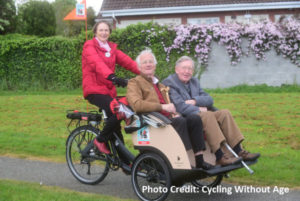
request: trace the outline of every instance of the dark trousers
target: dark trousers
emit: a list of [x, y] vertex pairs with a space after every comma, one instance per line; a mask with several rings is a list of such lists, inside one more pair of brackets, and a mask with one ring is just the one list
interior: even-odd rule
[[100, 135], [97, 136], [97, 140], [100, 142], [107, 142], [111, 137], [113, 132], [115, 132], [122, 141], [124, 142], [123, 137], [121, 131], [120, 120], [117, 119], [116, 115], [112, 113], [110, 108], [110, 104], [113, 99], [113, 98], [108, 95], [98, 94], [90, 94], [92, 95], [88, 95], [86, 98], [89, 102], [90, 103], [97, 106], [99, 109], [100, 112], [102, 109], [105, 110], [106, 114], [108, 118], [104, 127]]
[[186, 150], [193, 149], [194, 153], [196, 153], [200, 151], [205, 150], [205, 145], [203, 131], [202, 123], [201, 118], [197, 115], [190, 115], [186, 117], [179, 117], [173, 118], [171, 119], [172, 123], [171, 124], [180, 136], [185, 146]]

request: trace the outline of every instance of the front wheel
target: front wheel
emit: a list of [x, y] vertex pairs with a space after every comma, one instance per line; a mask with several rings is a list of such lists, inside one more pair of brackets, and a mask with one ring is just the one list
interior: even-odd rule
[[85, 126], [81, 126], [72, 131], [70, 135], [67, 140], [66, 147], [66, 158], [68, 166], [71, 172], [76, 179], [83, 183], [88, 184], [96, 184], [102, 181], [107, 175], [109, 170], [109, 166], [105, 155], [97, 151], [97, 149], [93, 146], [86, 156], [82, 156], [81, 152], [89, 143], [93, 143], [94, 138], [97, 136], [99, 131], [95, 128], [86, 124]]
[[164, 161], [159, 155], [152, 153], [144, 153], [137, 158], [133, 164], [131, 178], [133, 187], [135, 192], [140, 199], [146, 201], [150, 200], [161, 201], [166, 199], [169, 193], [171, 184], [171, 180], [170, 173], [168, 167]]
[[195, 180], [191, 182], [195, 187], [200, 187], [198, 188], [206, 187], [211, 188], [215, 187], [220, 184], [223, 178], [223, 175], [216, 175], [218, 176], [207, 177], [199, 180]]

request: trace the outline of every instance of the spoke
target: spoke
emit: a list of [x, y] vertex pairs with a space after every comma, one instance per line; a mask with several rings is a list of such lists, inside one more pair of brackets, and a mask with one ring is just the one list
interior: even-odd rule
[[86, 137], [87, 130], [85, 130], [83, 135], [82, 136], [80, 143], [80, 146], [85, 139], [85, 135]]
[[88, 142], [92, 141], [92, 140], [94, 136], [93, 134], [89, 134], [88, 138]]
[[74, 139], [74, 140], [77, 144], [78, 146], [78, 142], [77, 138], [81, 138], [80, 137], [78, 134]]
[[87, 174], [90, 175], [91, 175], [90, 169], [91, 167], [90, 163], [88, 163], [88, 169]]
[[87, 132], [87, 130], [84, 130], [84, 132], [82, 136], [81, 133], [78, 135], [78, 139], [79, 137], [77, 145], [79, 151], [81, 152], [83, 150], [80, 148], [82, 143], [84, 142], [82, 141], [87, 141], [85, 139]]
[[80, 149], [81, 143], [80, 136], [81, 138], [80, 134], [78, 135], [74, 138], [74, 140], [77, 144], [77, 148], [79, 151], [80, 153], [81, 151], [81, 147]]

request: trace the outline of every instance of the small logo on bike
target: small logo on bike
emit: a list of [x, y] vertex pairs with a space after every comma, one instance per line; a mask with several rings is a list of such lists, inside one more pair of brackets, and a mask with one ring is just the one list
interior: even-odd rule
[[[137, 132], [137, 136], [138, 144], [150, 144], [150, 136], [149, 129], [146, 125], [146, 127], [144, 127], [138, 130]], [[141, 126], [140, 125], [140, 121], [137, 121], [136, 124], [137, 127]]]

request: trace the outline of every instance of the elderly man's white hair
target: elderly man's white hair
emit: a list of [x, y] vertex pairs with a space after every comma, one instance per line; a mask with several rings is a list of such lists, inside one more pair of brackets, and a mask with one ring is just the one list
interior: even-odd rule
[[192, 63], [192, 67], [194, 68], [195, 67], [195, 63], [193, 59], [191, 57], [187, 56], [183, 56], [179, 58], [176, 62], [175, 67], [176, 67], [181, 63], [185, 61], [191, 61]]
[[140, 56], [144, 54], [151, 54], [153, 57], [155, 66], [157, 63], [157, 61], [155, 56], [150, 48], [146, 48], [146, 49], [140, 52], [136, 59], [137, 65], [140, 66]]

